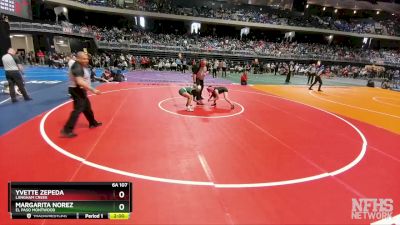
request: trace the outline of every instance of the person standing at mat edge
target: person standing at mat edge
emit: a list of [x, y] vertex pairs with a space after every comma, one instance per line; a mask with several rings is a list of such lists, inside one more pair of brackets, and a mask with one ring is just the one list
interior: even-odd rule
[[16, 103], [18, 101], [16, 97], [15, 86], [16, 84], [25, 99], [25, 101], [33, 100], [28, 95], [26, 91], [23, 79], [21, 73], [23, 72], [23, 68], [21, 63], [18, 58], [18, 57], [15, 56], [15, 50], [11, 48], [9, 48], [7, 53], [2, 58], [2, 60], [4, 67], [6, 78], [8, 82], [9, 86], [9, 91], [12, 103]]
[[319, 83], [318, 91], [322, 92], [321, 87], [323, 83], [322, 82], [321, 76], [324, 74], [325, 70], [324, 66], [322, 64], [318, 69], [316, 75], [315, 80], [311, 85], [309, 88], [309, 90], [313, 90], [312, 88], [318, 81]]
[[69, 118], [64, 127], [61, 131], [61, 136], [70, 138], [77, 136], [73, 131], [79, 116], [82, 111], [89, 123], [89, 128], [94, 128], [102, 125], [102, 123], [95, 120], [93, 110], [92, 112], [91, 104], [87, 96], [87, 91], [90, 91], [95, 94], [102, 94], [99, 90], [91, 87], [90, 78], [90, 71], [88, 67], [89, 62], [89, 58], [87, 54], [83, 52], [78, 52], [76, 59], [71, 68], [69, 75], [70, 82], [68, 90], [73, 100], [73, 110], [71, 113]]

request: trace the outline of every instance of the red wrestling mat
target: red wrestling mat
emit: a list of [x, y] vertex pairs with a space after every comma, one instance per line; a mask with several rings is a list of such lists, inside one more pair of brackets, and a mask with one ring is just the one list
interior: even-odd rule
[[[90, 97], [97, 120], [104, 122], [102, 127], [91, 130], [82, 114], [75, 130], [79, 137], [71, 139], [59, 138], [59, 132], [71, 110], [72, 104], [68, 103], [40, 116], [0, 138], [1, 154], [1, 186], [2, 199], [6, 199], [6, 182], [14, 181], [132, 181], [134, 186], [133, 197], [134, 208], [131, 219], [117, 224], [251, 224], [258, 223], [267, 224], [290, 223], [337, 224], [341, 223], [364, 224], [374, 220], [351, 219], [352, 198], [392, 198], [394, 202], [394, 215], [400, 214], [398, 208], [400, 184], [396, 176], [400, 170], [399, 136], [363, 123], [339, 117], [324, 111], [247, 88], [230, 86], [229, 97], [238, 104], [232, 112], [224, 100], [218, 101], [216, 110], [209, 106], [199, 106], [191, 113], [185, 111], [185, 98], [178, 96], [178, 86], [136, 85], [126, 83], [102, 86], [103, 95]], [[106, 224], [112, 221], [11, 221], [6, 211], [6, 201], [2, 201], [0, 219], [5, 224]]]

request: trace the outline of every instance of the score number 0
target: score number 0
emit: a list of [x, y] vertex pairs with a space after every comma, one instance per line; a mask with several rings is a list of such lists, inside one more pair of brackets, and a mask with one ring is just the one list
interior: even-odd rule
[[[122, 200], [125, 196], [125, 195], [124, 191], [120, 191], [118, 195]], [[123, 204], [119, 204], [119, 210], [123, 211], [125, 207], [125, 205]]]

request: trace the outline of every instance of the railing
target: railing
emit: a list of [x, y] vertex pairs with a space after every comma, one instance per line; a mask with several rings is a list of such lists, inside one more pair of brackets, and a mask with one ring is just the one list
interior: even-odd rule
[[42, 24], [38, 23], [18, 22], [10, 22], [10, 30], [13, 31], [25, 31], [36, 32], [55, 33], [67, 35], [71, 35], [89, 38], [93, 38], [93, 35], [88, 32], [83, 32], [83, 30], [81, 29], [77, 29], [77, 27], [64, 27], [60, 25], [56, 24]]
[[237, 50], [221, 50], [213, 49], [213, 50], [201, 48], [187, 48], [179, 46], [152, 45], [148, 44], [123, 43], [117, 42], [106, 42], [96, 41], [97, 46], [102, 49], [117, 50], [125, 50], [136, 51], [160, 53], [175, 53], [194, 54], [199, 55], [197, 54], [212, 56], [242, 57], [250, 58], [271, 59], [302, 61], [319, 61], [317, 60], [325, 61], [345, 63], [352, 63], [369, 64], [384, 65], [391, 66], [400, 67], [400, 64], [387, 62], [382, 63], [378, 63], [372, 60], [363, 58], [351, 58], [331, 56], [321, 55], [317, 55], [313, 53], [309, 54], [284, 54], [276, 55], [268, 53], [262, 52], [256, 53], [255, 51]]

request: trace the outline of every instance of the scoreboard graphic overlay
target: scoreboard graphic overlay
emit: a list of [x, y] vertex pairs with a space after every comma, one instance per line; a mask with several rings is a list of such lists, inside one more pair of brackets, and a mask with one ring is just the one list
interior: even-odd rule
[[0, 13], [2, 13], [15, 16], [20, 17], [27, 19], [32, 19], [31, 0], [0, 0]]
[[132, 183], [128, 182], [59, 182], [55, 183], [45, 182], [41, 183], [25, 182], [10, 182], [8, 187], [9, 195], [9, 205], [8, 209], [12, 219], [129, 219], [132, 208]]

